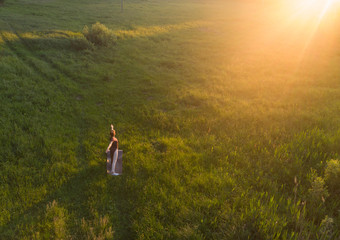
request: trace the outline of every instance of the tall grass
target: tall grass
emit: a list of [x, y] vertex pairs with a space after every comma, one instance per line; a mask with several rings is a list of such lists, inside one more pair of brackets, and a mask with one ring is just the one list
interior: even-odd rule
[[[283, 11], [272, 6], [244, 1], [188, 2], [126, 1], [124, 13], [120, 13], [120, 2], [96, 1], [54, 2], [12, 2], [0, 9], [0, 101], [0, 176], [0, 204], [2, 208], [0, 216], [0, 239], [282, 239], [338, 239], [340, 222], [338, 197], [339, 171], [340, 118], [338, 109], [340, 92], [337, 80], [340, 75], [338, 57], [340, 46], [335, 40], [340, 34], [334, 25], [322, 24], [301, 59], [301, 48], [309, 31], [297, 25], [288, 27], [279, 21]], [[120, 148], [124, 150], [124, 175], [115, 178], [106, 175], [104, 151], [108, 143], [108, 125], [115, 124]], [[83, 25], [93, 26], [82, 34]]]

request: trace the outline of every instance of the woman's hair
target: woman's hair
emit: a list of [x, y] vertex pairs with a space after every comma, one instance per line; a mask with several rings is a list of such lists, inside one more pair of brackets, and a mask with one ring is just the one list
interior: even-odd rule
[[111, 130], [110, 133], [111, 137], [114, 137], [116, 133], [115, 134], [115, 130]]

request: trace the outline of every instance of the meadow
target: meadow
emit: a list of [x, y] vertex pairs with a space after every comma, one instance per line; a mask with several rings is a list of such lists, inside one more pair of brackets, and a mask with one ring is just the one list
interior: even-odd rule
[[[0, 239], [340, 239], [340, 13], [337, 2], [322, 16], [316, 13], [299, 11], [287, 2], [234, 0], [218, 1], [188, 0], [184, 1], [126, 0], [121, 13], [120, 1], [97, 0], [4, 0], [0, 10]], [[109, 127], [112, 122], [116, 128], [120, 148], [124, 151], [123, 175], [115, 177], [107, 175], [105, 151], [109, 141]], [[106, 26], [106, 31], [112, 39], [106, 44], [97, 44], [84, 37], [84, 25], [90, 30], [97, 21]]]

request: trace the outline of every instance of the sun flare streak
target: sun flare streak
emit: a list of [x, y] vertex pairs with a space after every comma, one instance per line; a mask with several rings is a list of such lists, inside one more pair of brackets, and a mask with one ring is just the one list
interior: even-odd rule
[[[293, 9], [292, 13], [289, 19], [290, 25], [296, 27], [301, 27], [302, 32], [307, 31], [306, 34], [305, 41], [301, 50], [299, 59], [299, 63], [301, 63], [308, 49], [316, 35], [322, 24], [328, 16], [329, 10], [334, 6], [335, 8], [337, 4], [340, 3], [340, 0], [305, 0], [297, 3]], [[329, 21], [329, 19], [326, 20]]]
[[333, 2], [333, 0], [328, 0], [319, 14], [318, 18], [314, 26], [313, 27], [308, 39], [306, 42], [305, 46], [303, 50], [303, 54], [305, 52], [311, 42], [317, 31], [323, 19], [329, 8]]

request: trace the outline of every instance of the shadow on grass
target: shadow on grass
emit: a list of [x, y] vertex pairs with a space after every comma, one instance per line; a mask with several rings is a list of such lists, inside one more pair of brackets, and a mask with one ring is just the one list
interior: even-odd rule
[[[77, 235], [82, 217], [86, 219], [95, 217], [89, 204], [89, 200], [92, 197], [89, 188], [91, 184], [104, 180], [105, 188], [102, 194], [107, 195], [105, 204], [115, 204], [115, 211], [95, 205], [99, 215], [104, 214], [108, 214], [113, 225], [114, 231], [117, 239], [135, 239], [135, 234], [132, 228], [132, 215], [135, 211], [133, 202], [137, 193], [128, 188], [126, 183], [128, 173], [124, 171], [124, 175], [117, 177], [111, 177], [106, 174], [106, 157], [102, 157], [103, 161], [100, 164], [88, 166], [86, 156], [80, 155], [79, 164], [83, 164], [79, 172], [57, 189], [50, 189], [45, 197], [27, 209], [18, 214], [12, 214], [13, 218], [3, 226], [0, 226], [1, 238], [7, 239], [27, 233], [26, 229], [31, 233], [36, 230], [36, 227], [43, 218], [45, 209], [47, 205], [55, 200], [61, 207], [65, 208], [70, 215], [70, 224], [67, 225], [68, 231], [78, 237], [82, 237]], [[55, 64], [49, 56], [38, 54], [46, 51], [64, 51], [73, 50], [69, 40], [63, 32], [60, 37], [53, 37], [54, 32], [44, 32], [45, 37], [33, 36], [26, 36], [23, 34], [19, 34], [15, 32], [9, 35], [1, 33], [1, 38], [11, 51], [30, 68], [35, 72], [47, 79], [51, 78], [50, 74], [43, 69], [32, 60], [33, 58], [46, 62], [48, 66], [56, 70], [72, 80], [75, 76], [62, 71], [59, 66]], [[146, 35], [157, 35], [172, 30], [180, 30], [174, 27], [160, 31], [156, 28]], [[80, 117], [80, 122], [83, 122], [84, 116], [82, 112], [83, 117]], [[99, 192], [94, 185], [94, 192]], [[140, 36], [139, 32], [132, 36]], [[83, 152], [81, 148], [77, 152], [79, 153]], [[123, 33], [131, 37], [128, 33]], [[97, 200], [95, 203], [101, 202]], [[22, 227], [26, 228], [25, 231]]]
[[[109, 215], [115, 234], [118, 239], [134, 239], [131, 227], [130, 216], [130, 212], [133, 206], [128, 205], [134, 200], [127, 190], [126, 192], [125, 185], [126, 178], [124, 175], [116, 177], [111, 176], [106, 174], [106, 163], [103, 157], [103, 163], [93, 166], [86, 166], [77, 174], [71, 178], [59, 188], [49, 194], [42, 200], [32, 206], [17, 216], [13, 218], [6, 224], [0, 227], [1, 237], [8, 240], [14, 236], [20, 236], [21, 226], [37, 226], [43, 219], [45, 209], [47, 205], [55, 200], [61, 207], [65, 208], [72, 218], [68, 220], [69, 224], [66, 226], [73, 237], [79, 238], [83, 237], [79, 229], [81, 225], [81, 219], [91, 219], [96, 218], [96, 215], [88, 204], [91, 198], [93, 193], [88, 191], [92, 184], [104, 179], [106, 192], [102, 193], [106, 196], [107, 202], [104, 204], [112, 204], [116, 206], [116, 211], [107, 211], [108, 207], [100, 206], [102, 210], [97, 213], [100, 215]], [[119, 216], [113, 216], [114, 213]], [[33, 231], [37, 229], [29, 229]]]

